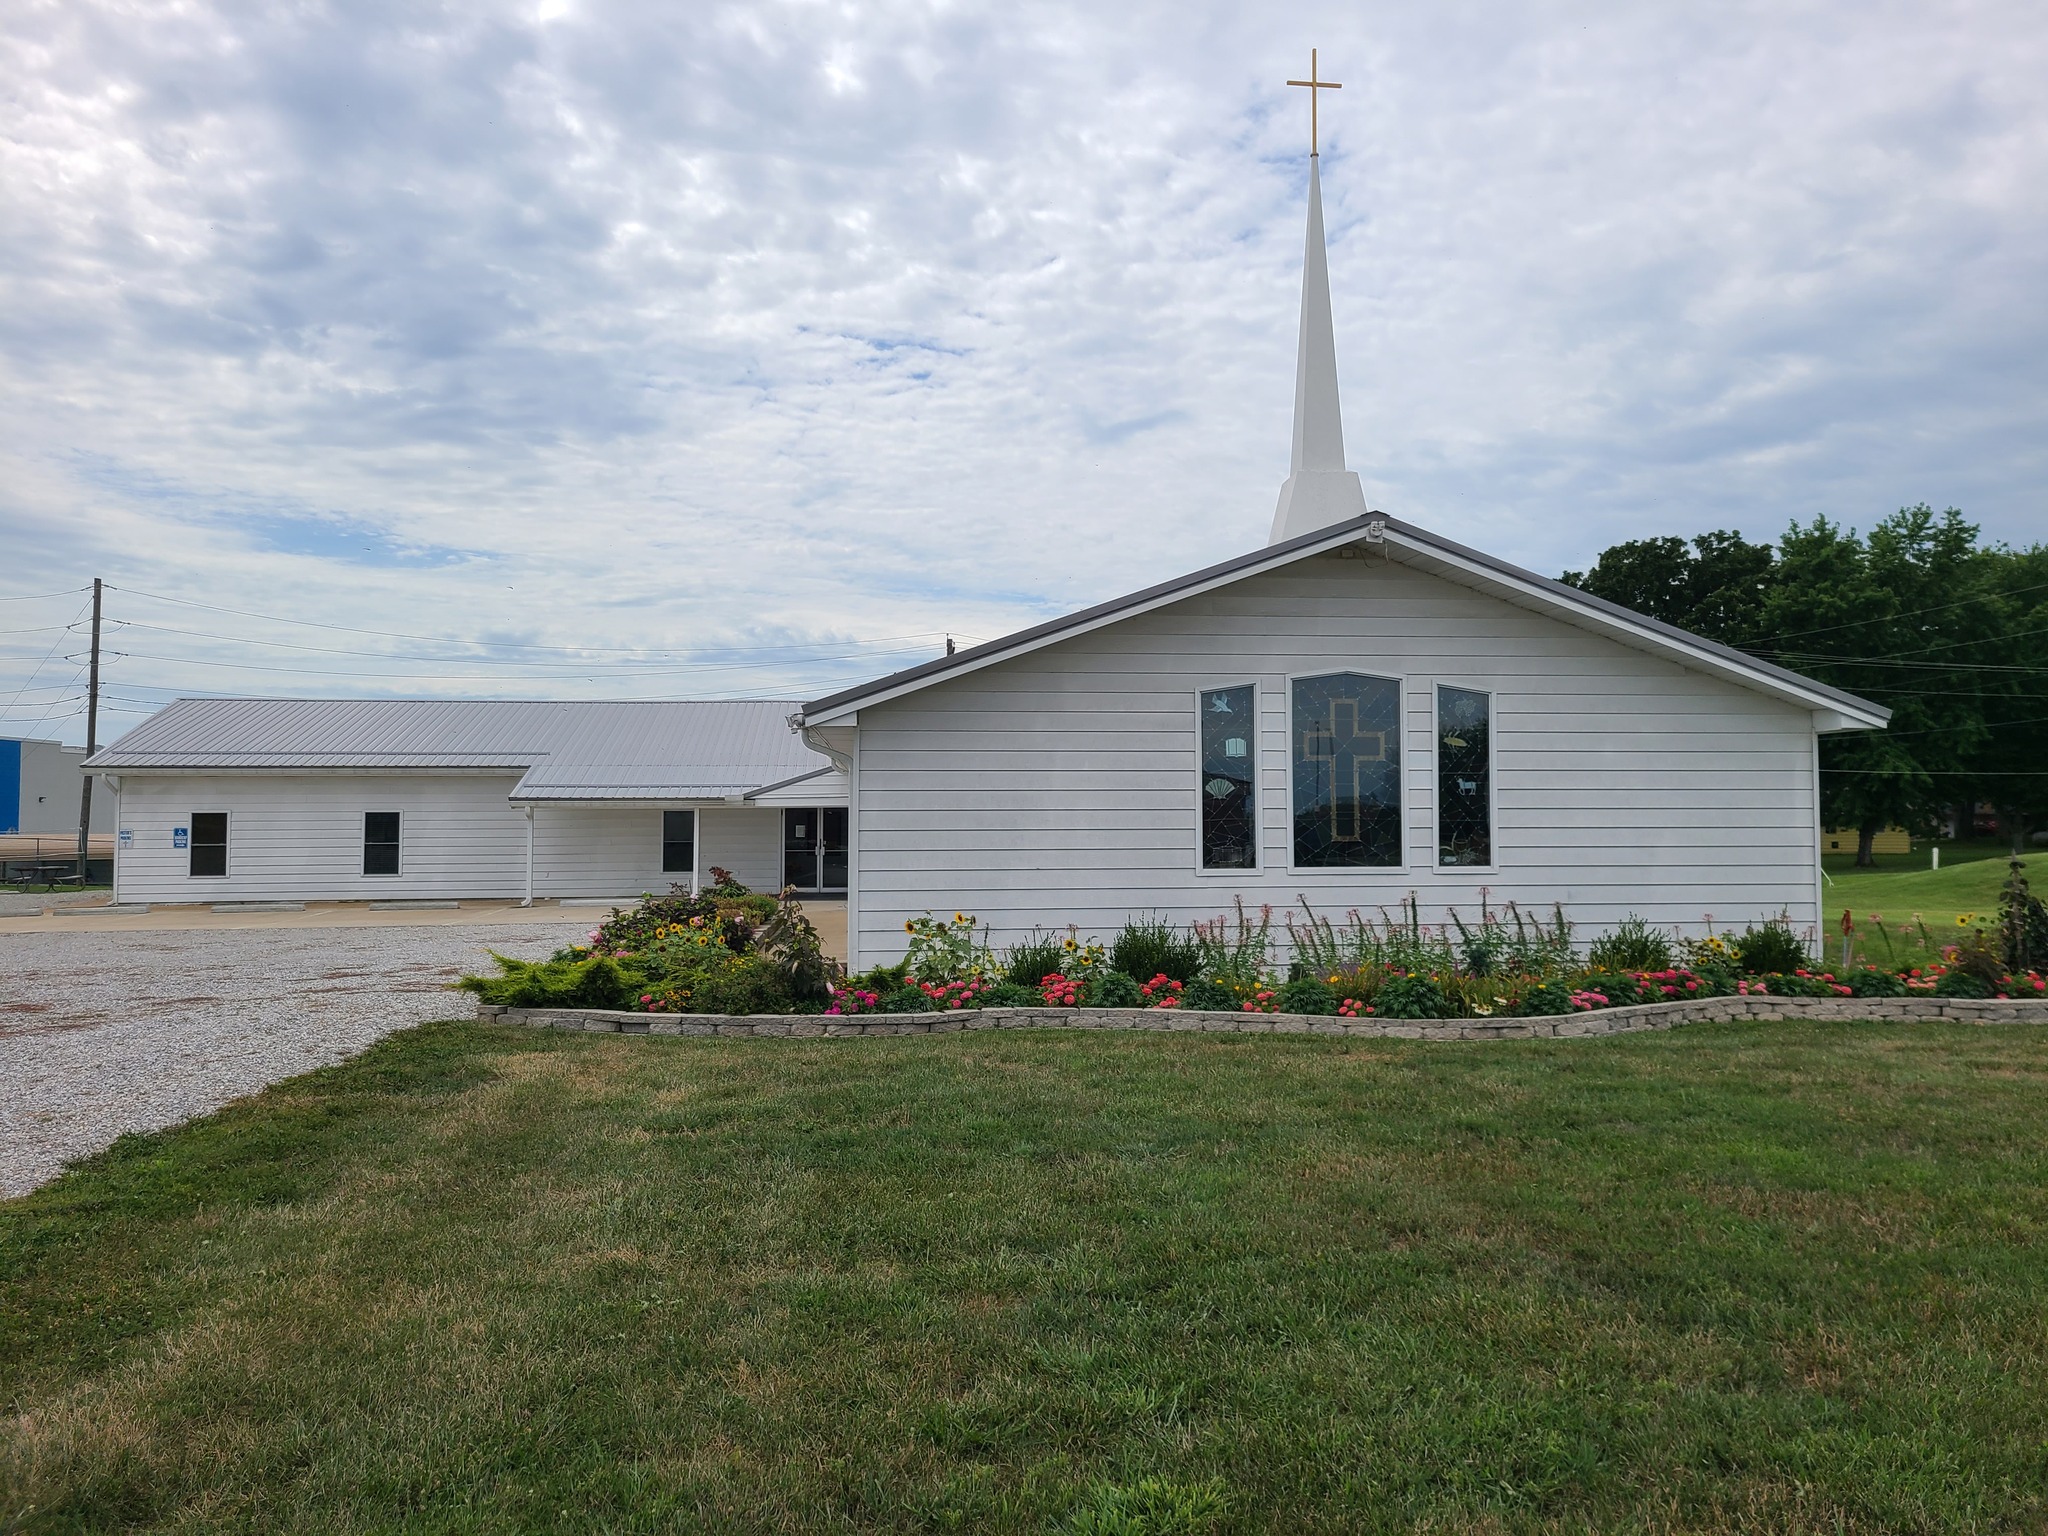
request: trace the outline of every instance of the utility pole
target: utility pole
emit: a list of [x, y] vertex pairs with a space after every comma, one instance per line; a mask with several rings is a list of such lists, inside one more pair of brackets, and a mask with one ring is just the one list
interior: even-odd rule
[[[92, 616], [86, 755], [88, 761], [97, 751], [96, 727], [99, 690], [102, 605], [102, 580], [96, 576], [93, 581]], [[89, 832], [94, 775], [88, 772], [82, 775], [81, 805], [78, 838], [78, 863], [79, 885], [82, 892], [87, 882], [89, 849]]]

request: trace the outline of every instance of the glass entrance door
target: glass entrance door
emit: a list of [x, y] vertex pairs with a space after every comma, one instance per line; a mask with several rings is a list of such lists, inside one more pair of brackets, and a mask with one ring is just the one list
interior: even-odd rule
[[849, 864], [847, 846], [848, 812], [846, 807], [790, 808], [784, 811], [783, 864], [783, 883], [804, 892], [843, 892], [847, 889]]

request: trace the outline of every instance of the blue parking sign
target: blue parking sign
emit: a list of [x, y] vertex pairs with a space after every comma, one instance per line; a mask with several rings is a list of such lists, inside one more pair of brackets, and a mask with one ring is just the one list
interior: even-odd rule
[[187, 849], [189, 845], [189, 828], [180, 826], [173, 829], [173, 845], [175, 849]]

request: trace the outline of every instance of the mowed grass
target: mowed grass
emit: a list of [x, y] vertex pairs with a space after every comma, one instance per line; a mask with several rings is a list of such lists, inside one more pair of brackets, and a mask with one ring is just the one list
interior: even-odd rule
[[461, 1024], [425, 1027], [176, 1132], [130, 1140], [0, 1214], [0, 1529], [234, 1531], [2037, 1531], [2048, 1519], [2048, 1034], [2023, 1026], [1741, 1025], [1583, 1041], [1452, 1046], [1302, 1038], [1008, 1032], [859, 1042], [680, 1041], [532, 1033]]

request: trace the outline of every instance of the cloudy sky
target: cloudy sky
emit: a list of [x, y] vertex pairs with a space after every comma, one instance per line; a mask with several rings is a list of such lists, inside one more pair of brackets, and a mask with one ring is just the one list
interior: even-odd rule
[[79, 586], [108, 579], [107, 737], [176, 692], [803, 697], [1226, 557], [1263, 543], [1285, 466], [1306, 168], [1308, 47], [1345, 89], [1325, 98], [1323, 165], [1348, 452], [1375, 506], [1552, 574], [1619, 539], [1733, 526], [1759, 538], [1817, 514], [1862, 526], [1905, 503], [1953, 505], [2015, 543], [2048, 533], [2048, 14], [2038, 2], [1322, 5], [740, 3], [142, 4], [0, 0], [0, 598], [0, 678], [0, 730], [81, 738]]

